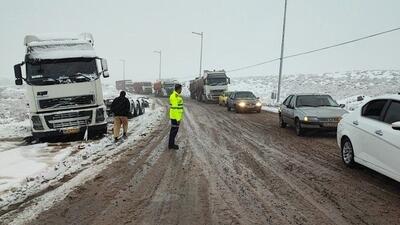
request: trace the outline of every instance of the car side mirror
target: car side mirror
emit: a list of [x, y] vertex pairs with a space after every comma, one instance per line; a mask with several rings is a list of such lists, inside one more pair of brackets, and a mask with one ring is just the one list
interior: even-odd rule
[[260, 97], [256, 97], [257, 100], [260, 100]]
[[102, 58], [101, 61], [102, 70], [103, 76], [104, 78], [108, 78], [109, 76], [108, 65], [107, 60]]
[[339, 107], [341, 108], [345, 108], [345, 104], [340, 104]]
[[392, 123], [392, 129], [397, 130], [399, 130], [400, 132], [400, 121]]
[[15, 65], [14, 66], [15, 82], [16, 85], [22, 85], [23, 83], [22, 72], [21, 68], [21, 64], [17, 64]]

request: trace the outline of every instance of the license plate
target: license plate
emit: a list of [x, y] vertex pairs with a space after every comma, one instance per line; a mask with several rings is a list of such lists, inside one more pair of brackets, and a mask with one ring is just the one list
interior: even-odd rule
[[62, 133], [67, 134], [74, 134], [79, 133], [80, 129], [78, 128], [68, 128], [62, 131], [64, 132]]
[[331, 122], [329, 123], [324, 123], [323, 126], [326, 127], [337, 127], [337, 123]]

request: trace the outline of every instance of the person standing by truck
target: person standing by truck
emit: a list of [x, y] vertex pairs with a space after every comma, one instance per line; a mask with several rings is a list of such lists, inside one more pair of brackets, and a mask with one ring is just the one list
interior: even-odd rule
[[169, 101], [170, 99], [170, 107], [169, 114], [171, 122], [171, 128], [169, 138], [169, 149], [173, 149], [178, 150], [179, 146], [175, 144], [175, 139], [179, 129], [180, 123], [182, 119], [183, 115], [183, 99], [181, 96], [182, 89], [182, 85], [176, 83], [175, 88], [175, 89], [170, 96]]
[[128, 99], [126, 97], [126, 92], [121, 90], [120, 95], [120, 96], [114, 99], [111, 106], [111, 111], [114, 115], [114, 126], [113, 130], [114, 136], [114, 140], [117, 141], [119, 136], [121, 126], [122, 124], [123, 130], [123, 137], [125, 138], [127, 137], [128, 123], [128, 116], [130, 108], [130, 103]]

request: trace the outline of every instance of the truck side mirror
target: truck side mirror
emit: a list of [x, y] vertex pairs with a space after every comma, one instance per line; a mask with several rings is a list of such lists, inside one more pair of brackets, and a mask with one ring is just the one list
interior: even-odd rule
[[108, 78], [109, 76], [108, 65], [107, 60], [102, 58], [101, 61], [102, 70], [103, 76], [104, 78]]
[[15, 80], [15, 84], [18, 85], [22, 85], [23, 83], [22, 72], [21, 68], [21, 64], [18, 64], [14, 65]]
[[227, 78], [227, 79], [228, 84], [232, 83], [231, 82], [230, 78]]

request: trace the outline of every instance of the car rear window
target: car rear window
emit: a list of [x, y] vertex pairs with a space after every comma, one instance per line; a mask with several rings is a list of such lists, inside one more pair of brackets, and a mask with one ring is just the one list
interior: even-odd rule
[[387, 100], [373, 100], [363, 107], [362, 112], [362, 116], [373, 119], [378, 120], [380, 120], [382, 113], [383, 110], [387, 102]]
[[395, 122], [399, 122], [400, 120], [400, 102], [394, 101], [390, 104], [390, 105], [387, 111], [386, 115], [383, 122], [391, 124]]

